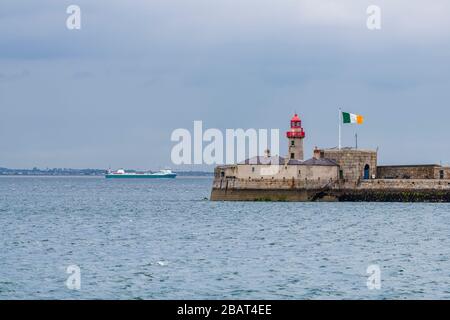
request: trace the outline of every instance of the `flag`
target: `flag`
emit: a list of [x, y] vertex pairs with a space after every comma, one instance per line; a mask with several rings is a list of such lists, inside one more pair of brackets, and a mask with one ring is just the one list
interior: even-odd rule
[[355, 114], [344, 112], [342, 112], [342, 116], [343, 122], [344, 124], [351, 123], [362, 124], [364, 120], [363, 116]]

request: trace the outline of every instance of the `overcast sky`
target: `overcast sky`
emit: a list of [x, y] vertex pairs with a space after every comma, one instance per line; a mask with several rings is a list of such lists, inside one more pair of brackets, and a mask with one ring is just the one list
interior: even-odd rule
[[[193, 120], [202, 120], [205, 128], [278, 128], [284, 132], [294, 111], [300, 113], [307, 136], [305, 141], [306, 155], [310, 157], [313, 146], [332, 147], [337, 145], [337, 108], [364, 115], [367, 122], [361, 126], [344, 126], [343, 145], [354, 145], [353, 137], [357, 129], [360, 147], [379, 148], [379, 163], [429, 163], [450, 162], [450, 18], [450, 1], [446, 0], [364, 0], [344, 1], [322, 0], [167, 0], [129, 1], [107, 0], [98, 1], [2, 0], [0, 4], [0, 167], [97, 167], [155, 169], [171, 165], [170, 152], [174, 144], [169, 138], [175, 128], [193, 129]], [[372, 4], [380, 6], [382, 29], [374, 31], [366, 28], [366, 8]], [[81, 30], [68, 30], [66, 9], [71, 3], [81, 6]], [[284, 154], [286, 145], [283, 137], [281, 148]]]

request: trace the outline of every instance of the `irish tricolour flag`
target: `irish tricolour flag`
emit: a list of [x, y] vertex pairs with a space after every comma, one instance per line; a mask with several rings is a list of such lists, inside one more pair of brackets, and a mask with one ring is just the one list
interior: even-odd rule
[[342, 112], [342, 117], [344, 125], [345, 124], [350, 123], [361, 124], [365, 121], [364, 120], [363, 116], [355, 114], [344, 112]]

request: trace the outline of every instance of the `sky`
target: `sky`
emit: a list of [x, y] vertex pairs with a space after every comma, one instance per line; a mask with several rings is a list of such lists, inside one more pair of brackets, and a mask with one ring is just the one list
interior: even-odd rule
[[[281, 153], [287, 149], [284, 133], [294, 112], [301, 117], [306, 134], [305, 153], [310, 158], [313, 147], [335, 147], [338, 143], [338, 108], [363, 115], [367, 121], [361, 126], [347, 125], [343, 127], [343, 145], [353, 146], [356, 132], [360, 148], [379, 149], [379, 164], [450, 163], [450, 109], [450, 2], [446, 0], [370, 0], [337, 1], [329, 0], [136, 0], [130, 1], [108, 0], [1, 0], [0, 5], [0, 167], [20, 168], [45, 167], [158, 169], [164, 167], [174, 167], [170, 155], [175, 143], [170, 140], [171, 134], [178, 127], [193, 131], [193, 121], [202, 120], [204, 128], [244, 128], [281, 129]], [[81, 30], [70, 30], [66, 27], [67, 7], [72, 4], [81, 7]], [[381, 30], [369, 30], [366, 25], [368, 5], [378, 5], [381, 10]], [[209, 169], [202, 165], [183, 169]]]

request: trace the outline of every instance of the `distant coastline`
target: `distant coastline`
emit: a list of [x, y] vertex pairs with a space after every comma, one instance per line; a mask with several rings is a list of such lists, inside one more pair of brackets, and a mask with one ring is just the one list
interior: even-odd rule
[[[39, 168], [27, 169], [16, 169], [6, 168], [0, 167], [0, 176], [104, 176], [108, 170], [102, 169], [94, 169], [88, 168], [84, 169], [62, 168], [47, 168], [43, 169]], [[179, 176], [213, 176], [214, 172], [200, 171], [174, 171]], [[127, 169], [128, 172], [135, 172], [135, 170]]]

